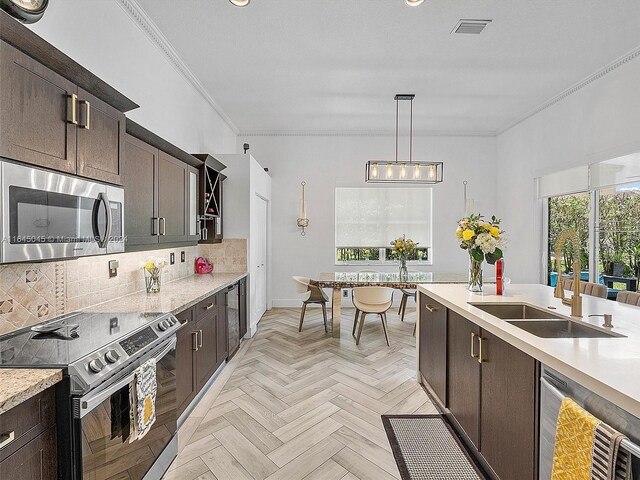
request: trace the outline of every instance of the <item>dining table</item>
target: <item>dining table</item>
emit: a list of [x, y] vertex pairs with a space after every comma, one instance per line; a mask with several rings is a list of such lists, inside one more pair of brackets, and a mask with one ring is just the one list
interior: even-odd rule
[[468, 273], [446, 273], [414, 271], [401, 276], [399, 272], [355, 272], [329, 272], [320, 274], [316, 284], [320, 287], [333, 290], [332, 299], [332, 311], [331, 333], [334, 338], [340, 338], [340, 328], [342, 293], [342, 289], [371, 286], [381, 286], [395, 289], [412, 290], [416, 289], [418, 284], [453, 283], [468, 283]]

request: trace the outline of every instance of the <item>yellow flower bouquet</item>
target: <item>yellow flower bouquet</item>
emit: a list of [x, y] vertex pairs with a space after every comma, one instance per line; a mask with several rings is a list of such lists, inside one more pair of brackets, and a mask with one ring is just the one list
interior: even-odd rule
[[390, 243], [392, 247], [392, 255], [400, 261], [400, 275], [401, 279], [408, 277], [408, 272], [406, 264], [407, 260], [412, 253], [416, 250], [418, 243], [410, 239], [407, 239], [404, 235], [394, 240]]
[[167, 265], [167, 261], [162, 258], [148, 259], [142, 266], [145, 278], [145, 284], [147, 293], [156, 293], [160, 291], [161, 281], [161, 276], [162, 268]]
[[503, 253], [502, 248], [504, 245], [503, 231], [501, 230], [500, 225], [501, 220], [492, 215], [491, 221], [485, 221], [482, 215], [472, 214], [458, 221], [458, 225], [456, 231], [456, 237], [460, 244], [460, 248], [467, 250], [470, 256], [469, 290], [474, 291], [482, 291], [482, 264], [484, 260], [493, 265], [498, 260], [503, 257]]

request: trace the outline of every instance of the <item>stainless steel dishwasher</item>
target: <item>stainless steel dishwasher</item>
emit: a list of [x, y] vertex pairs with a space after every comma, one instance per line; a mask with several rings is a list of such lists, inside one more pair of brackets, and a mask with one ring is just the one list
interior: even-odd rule
[[540, 480], [549, 480], [551, 476], [554, 449], [556, 425], [562, 400], [565, 397], [570, 397], [585, 409], [598, 418], [630, 438], [620, 446], [632, 454], [633, 462], [633, 480], [640, 480], [640, 419], [623, 410], [616, 405], [606, 400], [565, 376], [546, 366], [543, 366], [541, 376], [540, 427]]

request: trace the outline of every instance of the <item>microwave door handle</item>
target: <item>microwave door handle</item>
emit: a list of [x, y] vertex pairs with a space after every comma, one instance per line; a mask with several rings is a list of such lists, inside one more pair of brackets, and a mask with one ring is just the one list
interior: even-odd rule
[[[135, 378], [135, 371], [105, 389], [92, 393], [90, 393], [78, 399], [79, 404], [78, 413], [78, 419], [83, 417], [101, 403], [123, 387], [131, 383]], [[156, 362], [160, 362], [168, 353], [176, 348], [177, 339], [173, 338], [166, 347], [156, 354], [151, 357], [156, 359]]]
[[[113, 221], [111, 212], [110, 203], [106, 192], [102, 192], [98, 194], [98, 200], [102, 202], [104, 205], [106, 213], [106, 227], [104, 236], [102, 239], [98, 239], [98, 248], [106, 248], [110, 238], [112, 226], [112, 221]], [[99, 214], [96, 210], [96, 216]]]

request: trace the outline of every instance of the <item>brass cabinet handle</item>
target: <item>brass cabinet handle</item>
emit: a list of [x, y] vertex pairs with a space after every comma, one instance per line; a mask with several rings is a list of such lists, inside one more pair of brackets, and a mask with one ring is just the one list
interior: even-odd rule
[[478, 336], [479, 343], [479, 347], [477, 359], [478, 359], [478, 363], [482, 364], [483, 362], [483, 356], [482, 352], [483, 338], [480, 336]]
[[203, 332], [202, 330], [198, 330], [199, 334], [199, 346], [197, 347], [202, 348], [203, 346]]
[[214, 307], [215, 306], [215, 302], [213, 303], [212, 303], [206, 306], [205, 309], [208, 310]]
[[199, 350], [198, 345], [198, 331], [193, 331], [192, 334], [192, 350], [197, 351]]
[[8, 445], [15, 440], [15, 431], [10, 431], [12, 432], [8, 432], [0, 434], [0, 449], [3, 448]]
[[426, 304], [425, 307], [427, 311], [432, 312], [432, 313], [438, 310], [434, 305]]
[[79, 100], [78, 103], [80, 108], [79, 109], [80, 122], [79, 127], [89, 130], [90, 128], [90, 118], [91, 106], [89, 101], [85, 100]]
[[160, 235], [166, 235], [166, 218], [164, 217], [159, 217]]
[[471, 339], [470, 352], [470, 356], [473, 358], [478, 358], [478, 354], [476, 353], [475, 352], [475, 338], [479, 336], [476, 333], [472, 332], [471, 333]]
[[67, 94], [67, 122], [73, 124], [77, 125], [78, 122], [77, 117], [77, 94]]

